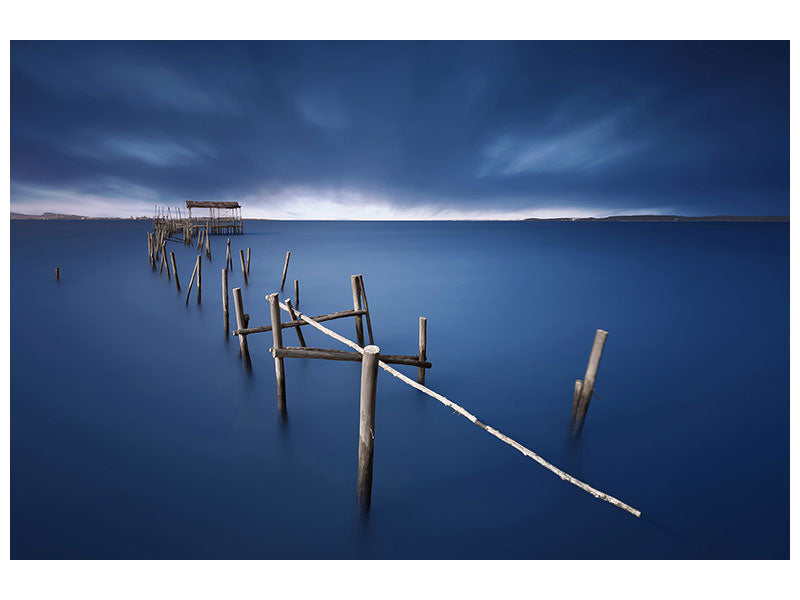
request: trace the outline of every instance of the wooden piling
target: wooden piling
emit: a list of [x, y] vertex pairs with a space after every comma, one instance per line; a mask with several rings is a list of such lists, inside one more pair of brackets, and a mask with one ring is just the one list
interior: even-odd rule
[[55, 277], [56, 281], [60, 281], [60, 269], [61, 268], [57, 267], [55, 269]]
[[[360, 311], [362, 307], [361, 304], [361, 296], [359, 280], [359, 275], [351, 275], [351, 282], [353, 301], [353, 309]], [[357, 341], [358, 345], [363, 347], [364, 345], [363, 325], [361, 316], [357, 315], [355, 318], [355, 326]]]
[[364, 285], [363, 276], [359, 273], [358, 278], [359, 286], [364, 305], [364, 310], [366, 310], [366, 320], [370, 344], [374, 344], [373, 332], [372, 330], [371, 321], [367, 299]]
[[289, 261], [291, 252], [287, 251], [285, 259], [285, 262], [283, 270], [281, 282], [280, 291], [283, 291], [286, 277], [288, 269]]
[[231, 253], [230, 248], [230, 242], [231, 242], [230, 238], [227, 238], [226, 245], [226, 268], [231, 269], [232, 271], [233, 266]]
[[370, 506], [373, 475], [374, 437], [377, 375], [379, 347], [370, 345], [364, 348], [362, 360], [362, 367], [360, 393], [360, 408], [359, 431], [357, 495], [359, 505], [362, 511], [368, 510]]
[[200, 255], [198, 255], [190, 280], [189, 284], [187, 288], [186, 302], [188, 305], [188, 302], [192, 287], [199, 270], [200, 260]]
[[581, 429], [588, 409], [601, 356], [608, 332], [597, 328], [585, 375], [582, 381], [580, 391], [578, 395], [578, 402], [574, 412], [575, 414], [573, 421], [573, 431], [577, 432]]
[[[426, 361], [427, 319], [426, 317], [419, 317], [419, 351], [418, 356], [421, 363]], [[424, 385], [425, 383], [425, 367], [419, 367], [418, 370], [417, 382]]]
[[[272, 293], [268, 297], [273, 338], [273, 348], [282, 348], [283, 344], [282, 339], [282, 332], [279, 302], [277, 293]], [[274, 357], [275, 364], [277, 395], [279, 413], [285, 416], [286, 410], [285, 376], [283, 358], [279, 357]]]
[[229, 315], [228, 292], [228, 283], [227, 268], [223, 268], [221, 273], [222, 279], [222, 305], [224, 325], [224, 329], [227, 334], [229, 326]]
[[[245, 328], [245, 321], [243, 305], [241, 293], [241, 288], [236, 287], [232, 291], [234, 307], [237, 323], [237, 328]], [[249, 350], [246, 335], [238, 335], [241, 356], [249, 362]]]
[[200, 303], [201, 301], [201, 278], [202, 262], [201, 257], [202, 256], [198, 255], [197, 260], [197, 302]]
[[240, 249], [239, 252], [240, 256], [241, 268], [244, 281], [247, 285], [248, 279], [246, 267], [245, 263], [244, 254], [242, 249]]
[[[300, 325], [295, 326], [298, 338], [301, 347], [305, 348], [306, 344]], [[291, 300], [287, 298], [285, 303], [287, 304], [289, 314], [292, 321], [296, 321], [297, 319], [295, 312], [292, 306]]]
[[174, 278], [176, 285], [178, 291], [180, 291], [180, 286], [176, 263], [174, 252], [170, 251], [170, 257]]
[[299, 309], [299, 282], [295, 278], [294, 283], [295, 307]]
[[248, 278], [250, 273], [251, 253], [251, 249], [249, 246], [247, 249], [246, 270]]

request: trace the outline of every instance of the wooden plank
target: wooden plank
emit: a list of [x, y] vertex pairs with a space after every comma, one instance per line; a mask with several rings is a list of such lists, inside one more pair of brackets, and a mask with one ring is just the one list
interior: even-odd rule
[[[301, 347], [285, 347], [280, 349], [271, 349], [272, 356], [279, 356], [283, 358], [318, 359], [355, 362], [360, 362], [362, 354], [355, 352], [351, 352], [342, 350]], [[432, 363], [421, 361], [415, 356], [401, 355], [380, 355], [380, 359], [388, 364], [394, 364], [432, 368]]]
[[[359, 314], [364, 315], [365, 311], [359, 311], [348, 310], [312, 317], [316, 322], [321, 322], [343, 318], [353, 317]], [[272, 330], [271, 325], [247, 329], [237, 329], [232, 332], [232, 335], [240, 335], [238, 334], [249, 335], [259, 333], [268, 332]], [[297, 320], [296, 321], [282, 322], [281, 327], [283, 328], [308, 325], [304, 320]]]

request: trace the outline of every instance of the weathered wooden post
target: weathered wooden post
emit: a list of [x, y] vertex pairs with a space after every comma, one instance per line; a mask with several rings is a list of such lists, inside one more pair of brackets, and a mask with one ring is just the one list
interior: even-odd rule
[[[353, 301], [353, 309], [357, 311], [361, 311], [361, 295], [358, 275], [351, 275], [351, 282]], [[355, 326], [358, 346], [364, 347], [363, 323], [361, 315], [355, 315]]]
[[198, 255], [197, 260], [197, 302], [200, 303], [201, 301], [201, 276], [202, 262], [201, 257], [202, 256]]
[[229, 323], [229, 315], [228, 292], [228, 283], [227, 268], [223, 268], [221, 273], [222, 279], [222, 305], [224, 325], [224, 330], [228, 333]]
[[[418, 354], [420, 362], [426, 362], [426, 345], [427, 335], [426, 331], [427, 317], [419, 317], [419, 352]], [[425, 383], [425, 367], [419, 367], [418, 370], [417, 382], [424, 385]]]
[[169, 262], [167, 258], [166, 246], [166, 242], [165, 241], [164, 246], [164, 247], [162, 251], [162, 256], [163, 264], [166, 268], [166, 272], [168, 277], [168, 280], [171, 281], [170, 266]]
[[366, 511], [370, 508], [373, 473], [374, 437], [377, 375], [379, 347], [370, 344], [364, 350], [362, 357], [362, 367], [360, 393], [360, 405], [357, 490], [358, 502], [362, 511]]
[[[276, 349], [282, 348], [282, 332], [280, 311], [278, 293], [272, 293], [268, 297], [273, 338], [273, 347]], [[285, 375], [283, 358], [275, 356], [275, 366], [277, 390], [278, 407], [280, 415], [285, 415], [286, 409]]]
[[60, 269], [61, 268], [57, 267], [55, 269], [55, 277], [56, 281], [60, 281]]
[[[237, 324], [237, 329], [244, 329], [246, 326], [241, 292], [241, 288], [236, 287], [232, 291]], [[249, 362], [250, 358], [246, 334], [240, 334], [238, 336], [241, 356]]]
[[200, 255], [198, 255], [187, 289], [186, 300], [186, 305], [188, 302], [193, 284], [198, 271], [198, 265], [200, 262]]
[[[581, 429], [583, 425], [592, 393], [599, 363], [608, 332], [597, 328], [584, 378], [581, 384], [579, 393], [577, 406], [574, 407], [573, 432], [578, 433]], [[575, 392], [578, 392], [576, 383]]]
[[[286, 304], [291, 320], [295, 321], [298, 320], [290, 299], [286, 298]], [[295, 327], [300, 345], [305, 348], [306, 344], [300, 325], [295, 326]]]
[[230, 238], [227, 238], [226, 245], [226, 268], [228, 268], [232, 270], [233, 267], [231, 254], [230, 247], [230, 242], [231, 242]]
[[251, 253], [251, 249], [249, 246], [247, 250], [246, 270], [248, 277], [250, 273]]
[[240, 249], [239, 252], [240, 256], [241, 268], [244, 281], [247, 285], [248, 279], [246, 267], [245, 263], [244, 254], [242, 249]]
[[363, 277], [360, 273], [358, 276], [358, 280], [360, 292], [363, 299], [366, 320], [370, 344], [374, 344], [373, 332], [372, 329], [368, 303], [366, 295], [364, 282]]
[[205, 245], [205, 252], [208, 259], [211, 260], [210, 238], [208, 225], [206, 226]]
[[295, 307], [299, 309], [299, 282], [295, 278], [294, 283]]
[[287, 251], [285, 259], [285, 262], [283, 270], [281, 282], [280, 291], [283, 291], [288, 268], [289, 261], [291, 252]]
[[176, 285], [178, 291], [180, 291], [180, 286], [176, 263], [174, 252], [170, 251], [170, 258], [172, 266], [172, 269]]

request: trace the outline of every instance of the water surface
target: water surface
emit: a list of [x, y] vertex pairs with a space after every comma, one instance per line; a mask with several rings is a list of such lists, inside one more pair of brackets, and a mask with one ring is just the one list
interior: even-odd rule
[[[300, 309], [312, 315], [353, 307], [349, 275], [363, 273], [377, 342], [386, 354], [415, 354], [419, 316], [428, 316], [428, 385], [575, 476], [643, 511], [640, 520], [571, 486], [436, 402], [384, 373], [379, 374], [372, 513], [360, 519], [355, 500], [360, 364], [286, 359], [288, 420], [278, 418], [270, 333], [250, 336], [253, 370], [248, 375], [237, 355], [238, 343], [222, 330], [220, 276], [225, 254], [225, 236], [212, 237], [212, 262], [203, 259], [203, 301], [183, 302], [196, 250], [173, 243], [184, 293], [147, 264], [146, 222], [11, 222], [11, 558], [114, 559], [447, 558], [789, 558], [788, 223], [458, 223], [246, 222], [246, 235], [232, 236], [234, 264], [230, 287], [241, 286], [252, 325], [268, 323], [265, 295], [279, 286], [285, 251], [292, 250], [287, 288], [300, 279]], [[573, 381], [582, 377], [596, 328], [610, 331], [584, 429], [577, 443], [568, 437]], [[251, 281], [243, 285], [237, 250], [252, 247]], [[309, 346], [342, 348], [308, 327], [305, 333]], [[336, 331], [354, 338], [351, 320], [327, 323]], [[297, 346], [295, 334], [285, 329], [284, 343]]]

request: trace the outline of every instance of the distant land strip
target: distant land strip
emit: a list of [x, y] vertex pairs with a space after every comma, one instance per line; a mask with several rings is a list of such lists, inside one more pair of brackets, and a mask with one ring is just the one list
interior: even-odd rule
[[[698, 216], [663, 215], [618, 215], [605, 217], [567, 217], [545, 218], [526, 218], [517, 221], [540, 222], [789, 222], [789, 216], [750, 216], [728, 215]], [[47, 212], [40, 215], [33, 215], [11, 212], [10, 220], [151, 220], [152, 216], [108, 217], [95, 217]], [[252, 218], [244, 220], [288, 220], [284, 219]], [[463, 221], [460, 219], [441, 219], [441, 221]], [[468, 221], [482, 221], [478, 219]], [[490, 218], [486, 221], [495, 221]], [[345, 221], [349, 219], [340, 219]]]

